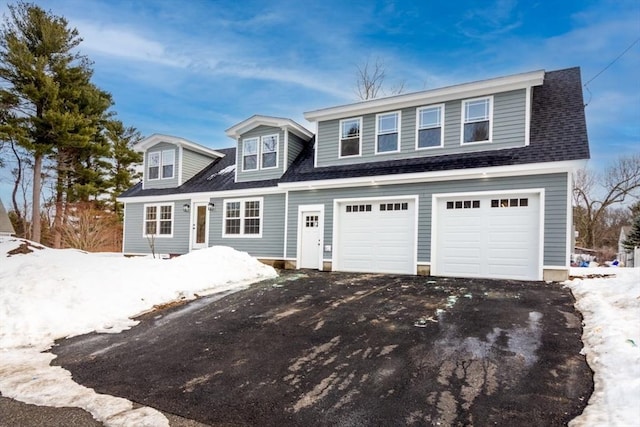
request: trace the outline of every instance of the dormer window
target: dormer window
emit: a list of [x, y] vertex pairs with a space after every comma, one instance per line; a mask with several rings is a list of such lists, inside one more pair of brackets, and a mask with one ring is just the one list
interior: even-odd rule
[[378, 114], [376, 117], [376, 153], [399, 152], [399, 148], [400, 132], [399, 133], [400, 116], [400, 112], [394, 112], [390, 113]]
[[163, 150], [165, 151], [150, 152], [148, 156], [147, 180], [170, 179], [174, 177], [175, 154], [175, 150]]
[[473, 99], [463, 101], [463, 120], [462, 143], [491, 142], [492, 97], [486, 97], [484, 98]]
[[438, 147], [442, 147], [443, 124], [443, 117], [444, 105], [438, 105], [436, 106], [423, 107], [417, 109], [417, 128], [416, 149], [421, 149]]
[[257, 161], [258, 155], [258, 138], [251, 138], [243, 140], [243, 170], [256, 170], [258, 167]]
[[340, 120], [340, 146], [339, 150], [340, 157], [356, 156], [360, 156], [361, 140], [361, 128], [362, 118], [356, 118], [352, 119]]

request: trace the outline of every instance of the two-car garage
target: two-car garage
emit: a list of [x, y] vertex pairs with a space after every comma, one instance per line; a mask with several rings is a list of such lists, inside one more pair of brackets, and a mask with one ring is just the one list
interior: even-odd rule
[[431, 224], [431, 233], [419, 233], [417, 216], [421, 213], [418, 196], [409, 196], [405, 198], [340, 200], [335, 202], [333, 270], [342, 271], [410, 274], [416, 274], [418, 261], [418, 238], [431, 235], [431, 274], [441, 276], [465, 277], [506, 278], [529, 280], [538, 280], [542, 278], [541, 257], [541, 199], [540, 192], [517, 191], [508, 193], [482, 193], [434, 195], [432, 199]]

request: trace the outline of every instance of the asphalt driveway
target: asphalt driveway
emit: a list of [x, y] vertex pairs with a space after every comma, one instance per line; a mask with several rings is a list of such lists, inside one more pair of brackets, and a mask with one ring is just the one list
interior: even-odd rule
[[212, 426], [285, 425], [379, 426], [414, 425], [515, 425], [540, 426], [563, 425], [582, 412], [593, 389], [592, 374], [581, 352], [581, 320], [568, 289], [553, 283], [335, 273], [284, 271], [280, 278], [256, 284], [246, 290], [223, 297], [214, 296], [150, 314], [136, 328], [117, 335], [91, 334], [63, 341], [52, 350], [59, 356], [54, 362], [71, 371], [75, 380], [86, 386]]

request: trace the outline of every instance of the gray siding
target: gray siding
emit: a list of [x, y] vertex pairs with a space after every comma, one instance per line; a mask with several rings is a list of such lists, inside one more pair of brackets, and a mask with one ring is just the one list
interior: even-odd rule
[[303, 149], [305, 144], [305, 141], [289, 131], [288, 135], [289, 139], [288, 144], [288, 150], [287, 169], [291, 165]]
[[[174, 203], [173, 238], [158, 237], [154, 238], [155, 254], [183, 254], [189, 252], [189, 232], [190, 214], [183, 212], [182, 205], [191, 202], [187, 200], [172, 201], [165, 204]], [[150, 240], [143, 236], [144, 218], [144, 205], [150, 203], [126, 203], [125, 208], [124, 253], [151, 253]]]
[[515, 147], [525, 145], [526, 90], [522, 89], [503, 93], [495, 94], [493, 98], [493, 134], [491, 143], [461, 145], [461, 108], [463, 99], [445, 102], [444, 135], [444, 147], [424, 150], [415, 150], [416, 130], [416, 109], [427, 105], [420, 104], [401, 110], [400, 142], [401, 152], [375, 155], [375, 120], [376, 114], [367, 114], [362, 116], [362, 149], [361, 156], [339, 159], [339, 119], [318, 122], [317, 147], [317, 166], [329, 166], [343, 164], [355, 164], [376, 161], [393, 160], [425, 156], [484, 151], [489, 150]]
[[238, 250], [247, 252], [251, 255], [256, 257], [273, 258], [283, 258], [284, 232], [284, 225], [285, 221], [283, 213], [285, 209], [285, 194], [263, 195], [263, 205], [262, 238], [234, 238], [222, 237], [223, 231], [224, 207], [224, 200], [233, 200], [237, 198], [215, 198], [211, 199], [216, 208], [210, 215], [209, 242], [209, 246], [219, 245], [230, 246]]
[[[281, 177], [283, 173], [284, 157], [284, 132], [280, 128], [265, 126], [262, 125], [242, 135], [238, 141], [236, 154], [237, 152], [236, 164], [238, 165], [237, 172], [237, 182], [255, 181], [260, 180], [276, 179]], [[243, 140], [247, 138], [264, 136], [274, 134], [279, 134], [278, 159], [278, 167], [262, 170], [260, 169], [248, 171], [243, 171]], [[259, 150], [258, 165], [260, 165], [260, 152]]]
[[[144, 181], [144, 189], [169, 188], [173, 188], [178, 187], [178, 176], [179, 170], [178, 165], [180, 164], [179, 151], [177, 145], [161, 142], [149, 148], [145, 153], [145, 159], [144, 163], [145, 169], [143, 173]], [[167, 150], [172, 149], [175, 151], [174, 178], [170, 179], [166, 179], [148, 180], [146, 176], [147, 172], [148, 159], [149, 153]], [[162, 173], [160, 169], [160, 177]]]
[[182, 184], [188, 180], [203, 169], [213, 161], [213, 158], [204, 155], [190, 150], [185, 147], [182, 151], [183, 160], [182, 158], [181, 168]]
[[[549, 266], [564, 266], [566, 262], [567, 180], [567, 174], [555, 174], [476, 180], [464, 180], [445, 182], [409, 184], [338, 189], [289, 192], [287, 253], [286, 257], [295, 259], [297, 250], [298, 206], [302, 205], [323, 204], [325, 208], [324, 229], [324, 245], [332, 245], [333, 221], [333, 199], [370, 197], [419, 195], [418, 222], [418, 262], [429, 262], [431, 258], [431, 245], [432, 195], [440, 193], [513, 190], [518, 189], [545, 188], [544, 251], [543, 264]], [[324, 252], [324, 259], [331, 259], [331, 252]]]

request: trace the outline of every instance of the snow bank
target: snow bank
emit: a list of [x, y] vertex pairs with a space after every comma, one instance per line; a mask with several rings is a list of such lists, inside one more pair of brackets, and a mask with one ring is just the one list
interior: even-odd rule
[[[91, 254], [75, 250], [60, 250], [50, 249], [21, 239], [0, 237], [0, 391], [5, 396], [33, 404], [53, 406], [77, 406], [89, 411], [98, 420], [112, 426], [140, 425], [159, 426], [168, 425], [166, 418], [158, 412], [149, 408], [132, 409], [132, 404], [127, 400], [99, 394], [72, 381], [70, 373], [62, 368], [48, 366], [53, 355], [41, 352], [50, 348], [56, 339], [96, 331], [117, 333], [137, 323], [130, 318], [152, 309], [156, 305], [213, 293], [241, 289], [256, 281], [277, 276], [274, 269], [262, 264], [247, 254], [225, 247], [212, 247], [169, 260], [154, 259], [149, 257], [131, 258], [109, 254]], [[26, 246], [32, 251], [8, 256], [8, 252]]]
[[564, 283], [572, 290], [576, 300], [576, 308], [582, 313], [584, 320], [583, 340], [584, 347], [582, 351], [594, 373], [594, 391], [583, 414], [570, 422], [570, 427], [587, 426], [624, 426], [637, 425], [640, 415], [640, 325], [640, 268], [578, 268], [571, 271], [572, 276], [605, 275], [615, 274], [616, 277], [584, 279], [576, 279]]

